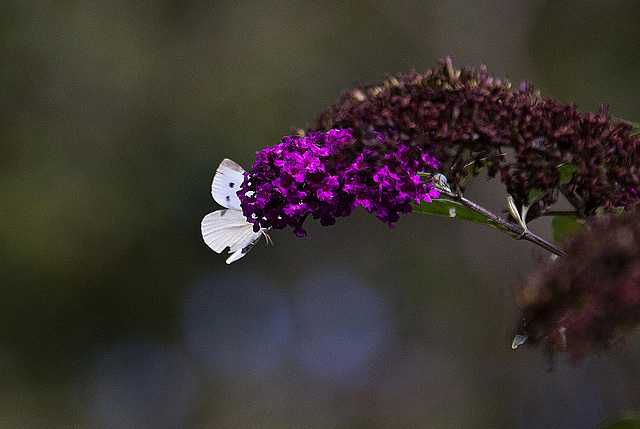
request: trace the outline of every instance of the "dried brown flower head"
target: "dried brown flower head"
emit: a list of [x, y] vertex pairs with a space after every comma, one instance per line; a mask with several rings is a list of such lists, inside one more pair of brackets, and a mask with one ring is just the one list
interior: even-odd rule
[[526, 323], [530, 342], [543, 342], [546, 349], [552, 356], [559, 351], [566, 351], [575, 363], [590, 353], [615, 346], [623, 346], [628, 334], [636, 329], [640, 323], [640, 210], [633, 213], [593, 221], [566, 244], [567, 256], [551, 262], [531, 278], [519, 294], [517, 299]]
[[539, 215], [557, 200], [560, 175], [557, 168], [560, 164], [570, 163], [578, 167], [572, 178], [562, 190], [581, 216], [592, 216], [599, 207], [609, 211], [615, 207], [635, 205], [638, 200], [640, 157], [638, 146], [640, 135], [630, 136], [632, 127], [625, 123], [613, 123], [603, 106], [597, 113], [581, 114], [573, 103], [565, 105], [553, 99], [544, 99], [528, 85], [524, 84], [514, 91], [508, 82], [489, 77], [484, 66], [478, 71], [470, 69], [454, 70], [448, 57], [436, 68], [422, 73], [414, 72], [386, 77], [382, 82], [346, 92], [334, 106], [319, 115], [317, 126], [310, 130], [327, 130], [335, 128], [351, 128], [365, 146], [373, 132], [381, 133], [386, 141], [392, 143], [401, 140], [425, 149], [440, 161], [439, 172], [445, 174], [453, 188], [462, 187], [465, 178], [486, 166], [490, 178], [498, 175], [519, 206], [527, 203], [532, 188], [551, 192], [529, 211], [530, 220]]

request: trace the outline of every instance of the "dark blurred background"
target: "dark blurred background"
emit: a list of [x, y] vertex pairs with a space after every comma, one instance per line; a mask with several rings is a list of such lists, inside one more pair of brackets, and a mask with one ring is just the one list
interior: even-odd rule
[[[399, 427], [452, 428], [585, 428], [624, 410], [640, 410], [640, 341], [633, 337], [626, 352], [589, 358], [576, 368], [559, 361], [551, 366], [540, 351], [526, 345], [513, 352], [510, 347], [517, 321], [512, 292], [536, 267], [545, 252], [477, 225], [418, 214], [404, 215], [393, 230], [361, 210], [328, 229], [308, 221], [308, 236], [300, 240], [289, 230], [272, 232], [274, 247], [257, 246], [247, 257], [229, 266], [202, 242], [199, 224], [205, 214], [217, 208], [209, 188], [217, 165], [226, 156], [249, 168], [258, 150], [278, 142], [294, 126], [309, 124], [355, 82], [372, 83], [387, 73], [427, 70], [448, 54], [456, 67], [487, 65], [490, 74], [519, 83], [523, 80], [566, 103], [574, 99], [583, 111], [595, 110], [603, 101], [617, 117], [640, 120], [640, 3], [636, 1], [465, 0], [415, 1], [211, 2], [73, 1], [36, 2], [4, 0], [0, 5], [0, 424], [4, 428], [376, 428]], [[501, 185], [479, 179], [469, 189], [470, 198], [495, 210], [507, 206]], [[533, 225], [543, 234], [548, 224]]]

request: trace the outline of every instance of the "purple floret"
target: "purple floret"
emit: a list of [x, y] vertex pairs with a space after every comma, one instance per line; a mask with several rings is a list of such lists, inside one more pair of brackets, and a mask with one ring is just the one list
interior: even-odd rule
[[310, 215], [324, 226], [333, 225], [336, 217], [347, 216], [357, 207], [363, 207], [391, 226], [399, 219], [399, 214], [412, 212], [411, 203], [428, 202], [440, 196], [431, 183], [422, 182], [417, 173], [437, 168], [437, 161], [428, 154], [406, 142], [387, 143], [377, 134], [378, 141], [364, 145], [354, 138], [349, 129], [336, 129], [325, 132], [315, 132], [306, 137], [296, 136], [287, 136], [278, 144], [258, 152], [256, 162], [247, 176], [238, 194], [245, 215], [257, 231], [261, 228], [273, 228], [280, 229], [291, 226], [297, 236], [307, 235], [301, 224]]

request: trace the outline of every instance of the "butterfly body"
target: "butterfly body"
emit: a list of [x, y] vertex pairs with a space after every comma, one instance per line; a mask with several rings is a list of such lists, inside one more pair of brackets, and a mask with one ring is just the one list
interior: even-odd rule
[[212, 185], [212, 195], [215, 201], [226, 208], [207, 214], [201, 222], [201, 230], [204, 241], [215, 253], [220, 253], [228, 247], [231, 254], [225, 262], [229, 264], [241, 258], [252, 248], [262, 235], [266, 235], [263, 228], [257, 232], [253, 231], [253, 226], [244, 216], [237, 193], [244, 180], [244, 171], [241, 166], [229, 159], [224, 159], [216, 170]]

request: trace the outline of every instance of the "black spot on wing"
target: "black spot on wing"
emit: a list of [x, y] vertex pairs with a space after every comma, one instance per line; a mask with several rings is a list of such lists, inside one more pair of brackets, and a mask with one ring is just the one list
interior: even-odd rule
[[230, 201], [230, 197], [228, 194], [226, 197], [226, 201]]
[[224, 209], [220, 210], [221, 214], [220, 212], [220, 217], [224, 217], [226, 215], [227, 211], [227, 209]]
[[234, 182], [230, 182], [229, 185], [230, 188], [234, 188], [235, 187], [235, 183]]

